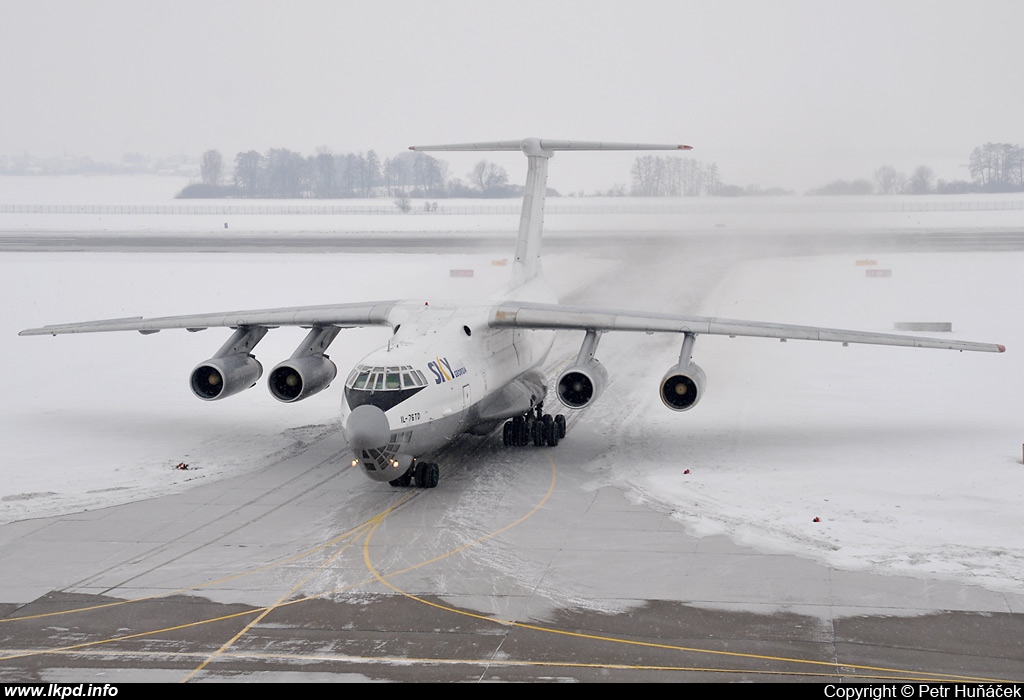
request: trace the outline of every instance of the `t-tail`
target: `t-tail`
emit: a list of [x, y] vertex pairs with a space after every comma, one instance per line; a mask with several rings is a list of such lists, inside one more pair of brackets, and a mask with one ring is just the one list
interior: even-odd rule
[[650, 150], [690, 150], [691, 146], [681, 145], [574, 141], [529, 138], [517, 141], [502, 141], [422, 146], [411, 146], [410, 151], [522, 151], [529, 161], [513, 268], [512, 286], [517, 286], [526, 283], [541, 273], [540, 255], [547, 181], [548, 160], [553, 156], [555, 151]]

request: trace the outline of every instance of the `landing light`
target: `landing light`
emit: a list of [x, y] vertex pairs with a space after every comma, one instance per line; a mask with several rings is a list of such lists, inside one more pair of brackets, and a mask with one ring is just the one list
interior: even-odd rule
[[397, 468], [399, 467], [399, 463], [398, 460], [392, 460], [392, 466], [393, 468]]
[[356, 467], [359, 465], [359, 461], [357, 459], [353, 459], [351, 463], [351, 467]]

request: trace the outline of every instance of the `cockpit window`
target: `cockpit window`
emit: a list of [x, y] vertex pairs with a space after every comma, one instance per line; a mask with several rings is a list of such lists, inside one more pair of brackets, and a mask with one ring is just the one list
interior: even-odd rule
[[346, 381], [345, 395], [351, 409], [366, 404], [374, 405], [386, 411], [427, 387], [427, 381], [422, 372], [407, 365], [383, 367], [359, 366], [351, 373]]
[[407, 365], [382, 367], [358, 366], [350, 374], [346, 382], [346, 387], [352, 389], [374, 391], [396, 391], [405, 389], [420, 388], [428, 385], [425, 375], [420, 371]]

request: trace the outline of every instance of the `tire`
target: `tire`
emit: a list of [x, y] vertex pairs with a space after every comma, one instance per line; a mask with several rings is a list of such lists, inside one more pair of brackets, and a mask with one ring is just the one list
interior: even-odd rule
[[427, 468], [429, 463], [420, 462], [415, 465], [415, 485], [419, 488], [424, 488], [426, 483], [427, 475]]
[[545, 423], [542, 421], [534, 421], [532, 425], [532, 432], [533, 444], [538, 447], [543, 446], [545, 442]]
[[513, 440], [513, 444], [517, 446], [525, 445], [527, 441], [527, 432], [525, 419], [518, 416], [512, 420], [513, 428], [512, 432]]
[[559, 444], [560, 436], [560, 430], [558, 424], [553, 421], [545, 421], [545, 432], [546, 444], [551, 447], [555, 447]]
[[439, 465], [436, 463], [428, 463], [427, 468], [425, 471], [425, 477], [423, 487], [426, 488], [435, 488], [439, 482]]
[[566, 420], [564, 414], [559, 414], [554, 417], [555, 424], [558, 426], [559, 438], [565, 438], [566, 434]]
[[503, 428], [503, 445], [507, 447], [513, 445], [513, 425], [511, 421], [505, 421]]

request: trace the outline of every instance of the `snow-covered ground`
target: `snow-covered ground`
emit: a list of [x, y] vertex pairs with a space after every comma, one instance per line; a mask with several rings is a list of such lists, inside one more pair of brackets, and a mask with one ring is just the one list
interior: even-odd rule
[[[717, 533], [763, 548], [824, 559], [835, 566], [956, 579], [1001, 590], [1019, 590], [1024, 576], [1024, 467], [1021, 463], [1024, 434], [1024, 329], [1016, 307], [1024, 296], [1024, 253], [865, 254], [753, 261], [735, 267], [704, 300], [703, 314], [883, 331], [899, 321], [952, 321], [955, 337], [1007, 344], [1005, 355], [746, 339], [700, 337], [694, 358], [708, 372], [708, 392], [698, 408], [680, 415], [666, 410], [656, 398], [657, 382], [678, 353], [678, 338], [607, 334], [598, 352], [613, 382], [584, 420], [610, 426], [606, 455], [593, 465], [595, 483], [615, 483], [635, 499], [671, 511], [697, 535]], [[279, 404], [261, 387], [222, 402], [200, 402], [186, 387], [190, 369], [214, 353], [226, 337], [223, 332], [94, 335], [18, 338], [18, 330], [47, 323], [133, 315], [156, 315], [403, 297], [476, 297], [499, 287], [509, 274], [496, 255], [45, 253], [0, 253], [0, 358], [3, 368], [0, 522], [108, 505], [168, 492], [261, 466], [278, 455], [299, 451], [308, 437], [336, 427], [339, 386], [294, 405]], [[344, 330], [330, 350], [342, 372], [387, 337], [387, 329]], [[544, 264], [566, 294], [612, 263], [554, 256]], [[267, 335], [257, 352], [267, 368], [289, 355], [305, 331], [283, 328]], [[892, 277], [868, 277], [867, 269], [891, 269]], [[450, 269], [474, 269], [472, 278], [450, 276]], [[656, 281], [637, 279], [646, 295]], [[856, 264], [868, 256], [878, 263], [871, 267]], [[191, 463], [188, 472], [172, 469], [179, 462]]]
[[[172, 232], [193, 237], [233, 235], [276, 236], [286, 232], [331, 236], [339, 229], [354, 234], [441, 232], [508, 235], [519, 227], [519, 199], [481, 200], [410, 200], [411, 211], [403, 215], [393, 201], [386, 198], [334, 200], [265, 200], [253, 199], [177, 200], [173, 198], [188, 182], [184, 178], [149, 176], [0, 176], [0, 233], [31, 234], [39, 232], [67, 231], [139, 236]], [[549, 197], [546, 201], [545, 229], [554, 236], [567, 232], [604, 232], [615, 235], [630, 231], [666, 232], [681, 231], [764, 233], [791, 231], [828, 233], [837, 230], [924, 230], [1019, 229], [1024, 213], [1024, 193], [914, 196], [651, 198]], [[437, 205], [436, 212], [425, 212], [425, 204]], [[145, 214], [141, 207], [160, 209]]]
[[[584, 419], [618, 426], [619, 433], [595, 472], [640, 499], [671, 510], [697, 534], [720, 533], [755, 546], [823, 558], [836, 566], [951, 577], [996, 588], [1017, 590], [1024, 575], [1024, 467], [1021, 463], [1024, 370], [1016, 356], [1024, 337], [1013, 303], [1024, 296], [1023, 254], [889, 255], [879, 260], [894, 276], [869, 279], [851, 256], [762, 261], [741, 265], [706, 299], [705, 313], [886, 331], [903, 320], [952, 321], [956, 337], [1006, 343], [1006, 355], [705, 337], [698, 340], [696, 359], [708, 373], [708, 394], [697, 408], [683, 415], [666, 411], [656, 397], [656, 384], [678, 350], [676, 339], [610, 334], [599, 352], [612, 377], [612, 386]], [[118, 316], [316, 303], [369, 297], [380, 280], [397, 280], [391, 290], [413, 295], [426, 289], [438, 297], [474, 296], [501, 284], [508, 272], [487, 256], [76, 254], [0, 255], [0, 289], [9, 306], [0, 323], [0, 346], [5, 388], [0, 414], [5, 433], [0, 490], [0, 522], [113, 504], [188, 487], [192, 482], [235, 474], [302, 447], [304, 437], [329, 429], [337, 420], [339, 393], [335, 388], [293, 406], [276, 403], [261, 386], [223, 402], [200, 403], [186, 387], [189, 370], [220, 347], [223, 332], [99, 335], [17, 338], [17, 330], [42, 323]], [[345, 330], [330, 353], [343, 371], [387, 337], [385, 329]], [[267, 335], [258, 352], [267, 367], [288, 356], [304, 331], [283, 329]], [[572, 260], [553, 258], [547, 267], [583, 276]], [[637, 363], [639, 343], [659, 361]], [[476, 270], [473, 278], [451, 278], [452, 268]], [[191, 463], [189, 472], [171, 468], [180, 461]]]
[[[0, 490], [0, 522], [82, 508], [92, 508], [183, 488], [189, 481], [230, 475], [265, 463], [273, 455], [301, 448], [304, 435], [338, 421], [339, 386], [291, 406], [279, 403], [262, 387], [219, 402], [199, 402], [187, 386], [192, 367], [213, 355], [228, 336], [223, 332], [83, 335], [70, 338], [17, 337], [18, 330], [58, 320], [150, 315], [355, 301], [367, 299], [416, 297], [430, 291], [425, 299], [471, 297], [493, 290], [507, 280], [508, 268], [485, 256], [253, 254], [0, 254], [0, 293], [8, 305], [0, 323], [0, 357], [10, 381], [0, 404], [0, 422], [4, 426], [3, 481]], [[390, 329], [374, 328], [343, 332], [329, 351], [343, 378], [361, 357], [387, 340]], [[256, 350], [266, 370], [287, 357], [307, 332], [302, 329], [281, 329], [267, 335]], [[450, 276], [452, 267], [476, 271], [472, 278]], [[180, 462], [191, 464], [189, 472], [169, 469]]]
[[614, 376], [613, 388], [628, 396], [621, 411], [608, 401], [587, 418], [619, 423], [621, 440], [606, 456], [602, 477], [626, 489], [633, 499], [671, 510], [695, 535], [720, 534], [759, 548], [815, 557], [841, 568], [946, 577], [1004, 590], [1019, 591], [1024, 577], [1024, 469], [1024, 369], [1019, 358], [1024, 332], [1016, 306], [1024, 296], [1023, 253], [879, 255], [877, 267], [892, 270], [892, 278], [870, 278], [852, 256], [765, 260], [739, 265], [704, 302], [704, 314], [891, 332], [897, 321], [952, 321], [955, 337], [1006, 343], [1004, 355], [812, 343], [699, 337], [694, 358], [709, 376], [706, 396], [697, 408], [679, 416], [661, 408], [654, 390], [677, 345], [662, 338], [657, 366], [639, 367], [629, 359], [637, 352], [615, 336], [620, 365], [612, 357], [612, 337], [602, 344], [602, 360]]

